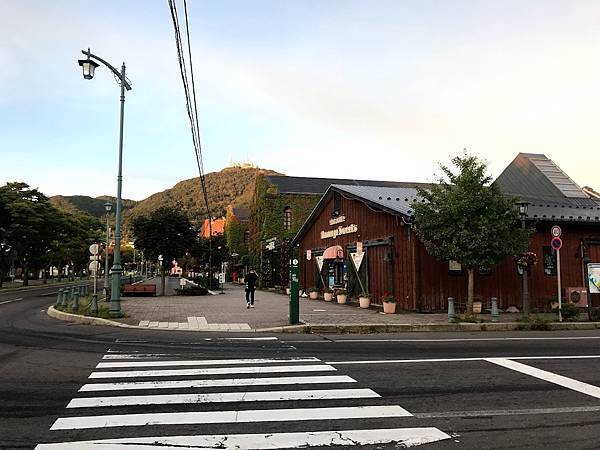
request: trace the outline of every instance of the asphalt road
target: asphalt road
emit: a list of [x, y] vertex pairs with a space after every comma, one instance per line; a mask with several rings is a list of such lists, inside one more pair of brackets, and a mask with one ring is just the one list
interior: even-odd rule
[[[344, 443], [344, 448], [398, 448], [398, 441], [407, 445], [432, 440], [421, 449], [600, 449], [600, 332], [444, 333], [420, 333], [384, 335], [273, 335], [151, 331], [75, 325], [50, 319], [44, 311], [55, 299], [56, 286], [0, 293], [0, 449], [31, 449], [42, 443], [57, 443], [40, 449], [236, 448], [297, 448], [311, 442], [311, 448], [324, 448], [327, 443]], [[113, 447], [105, 440], [125, 438]], [[105, 441], [88, 447], [80, 441]]]

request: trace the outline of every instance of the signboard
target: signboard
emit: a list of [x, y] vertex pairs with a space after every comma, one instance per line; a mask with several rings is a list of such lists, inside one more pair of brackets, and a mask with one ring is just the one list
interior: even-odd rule
[[351, 258], [355, 268], [356, 268], [357, 273], [359, 270], [365, 254], [364, 252], [359, 253], [357, 252], [355, 253], [350, 253]]
[[323, 264], [324, 261], [323, 256], [316, 256], [315, 259], [319, 272], [323, 271], [322, 270]]
[[306, 259], [310, 261], [312, 257], [312, 252], [311, 250], [307, 250], [306, 253]]
[[587, 263], [588, 275], [588, 292], [591, 294], [600, 294], [600, 263]]
[[221, 272], [220, 274], [219, 272], [219, 283], [224, 284], [225, 282], [225, 274]]
[[340, 217], [333, 218], [329, 220], [329, 225], [335, 225], [341, 223], [343, 223], [346, 219], [346, 217], [344, 216], [338, 216]]
[[562, 246], [562, 240], [558, 237], [554, 237], [551, 242], [551, 244], [552, 248], [556, 250], [560, 250]]
[[93, 244], [89, 246], [89, 252], [93, 255], [94, 255], [98, 254], [99, 250], [99, 248], [98, 244]]
[[99, 262], [97, 261], [91, 261], [89, 265], [89, 271], [93, 273], [98, 271], [99, 267]]
[[326, 231], [325, 230], [321, 231], [320, 235], [321, 239], [334, 238], [334, 239], [341, 235], [356, 233], [358, 230], [358, 226], [355, 224], [351, 224], [347, 226], [339, 226], [335, 229]]
[[553, 226], [551, 229], [551, 235], [554, 237], [560, 237], [562, 233], [562, 231], [560, 227], [558, 226]]

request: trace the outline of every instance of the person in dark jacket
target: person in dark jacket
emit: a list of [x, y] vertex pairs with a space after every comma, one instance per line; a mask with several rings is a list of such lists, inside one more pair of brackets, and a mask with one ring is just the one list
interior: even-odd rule
[[258, 277], [256, 273], [252, 268], [249, 272], [245, 278], [245, 288], [247, 308], [254, 308], [254, 304], [256, 284]]

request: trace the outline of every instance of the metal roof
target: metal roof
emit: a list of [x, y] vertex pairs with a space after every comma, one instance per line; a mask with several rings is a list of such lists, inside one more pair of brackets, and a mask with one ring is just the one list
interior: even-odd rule
[[391, 211], [410, 217], [413, 212], [410, 206], [418, 197], [416, 188], [411, 188], [405, 187], [401, 188], [397, 187], [361, 186], [351, 186], [335, 184], [331, 187], [339, 191], [343, 194], [345, 192], [370, 202], [373, 204], [381, 206]]
[[297, 177], [286, 176], [268, 175], [264, 177], [269, 184], [276, 185], [280, 194], [298, 194], [321, 195], [327, 191], [330, 185], [376, 186], [385, 187], [412, 187], [417, 186], [425, 188], [431, 185], [427, 183], [368, 180], [325, 178]]

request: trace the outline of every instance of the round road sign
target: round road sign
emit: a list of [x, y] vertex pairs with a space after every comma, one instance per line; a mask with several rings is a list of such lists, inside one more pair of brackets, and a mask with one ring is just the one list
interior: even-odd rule
[[89, 268], [88, 266], [90, 272], [97, 272], [99, 269], [99, 262], [97, 261], [92, 261], [91, 263], [90, 261]]
[[558, 226], [553, 226], [551, 229], [551, 235], [554, 237], [560, 237], [562, 233], [562, 231], [560, 227]]
[[98, 244], [91, 244], [89, 247], [89, 252], [93, 255], [94, 255], [98, 254], [99, 248]]
[[551, 245], [554, 250], [560, 250], [562, 246], [562, 240], [558, 237], [554, 237], [551, 242]]

